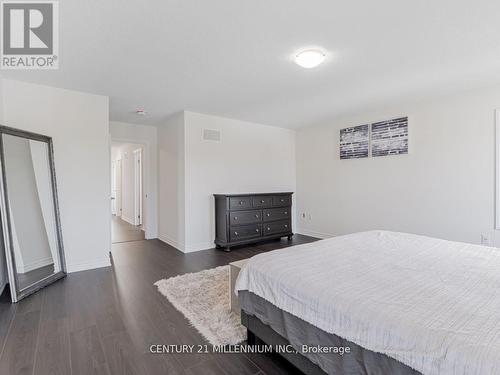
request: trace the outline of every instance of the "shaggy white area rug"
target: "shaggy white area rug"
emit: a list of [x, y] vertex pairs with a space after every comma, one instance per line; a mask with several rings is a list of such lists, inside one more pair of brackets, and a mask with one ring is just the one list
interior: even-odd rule
[[234, 345], [246, 340], [246, 329], [240, 323], [240, 317], [231, 311], [229, 295], [230, 284], [229, 279], [229, 266], [222, 266], [200, 272], [181, 275], [167, 279], [162, 279], [154, 284], [176, 309], [183, 313], [192, 325], [213, 345]]

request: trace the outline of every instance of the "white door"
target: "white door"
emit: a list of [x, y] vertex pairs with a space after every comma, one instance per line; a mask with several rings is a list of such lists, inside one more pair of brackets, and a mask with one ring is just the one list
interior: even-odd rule
[[143, 163], [142, 149], [134, 150], [134, 213], [134, 221], [135, 225], [142, 225], [143, 221], [143, 183], [142, 179], [143, 169]]
[[115, 194], [114, 192], [115, 200], [115, 204], [116, 216], [121, 217], [122, 213], [122, 163], [121, 159], [115, 162]]

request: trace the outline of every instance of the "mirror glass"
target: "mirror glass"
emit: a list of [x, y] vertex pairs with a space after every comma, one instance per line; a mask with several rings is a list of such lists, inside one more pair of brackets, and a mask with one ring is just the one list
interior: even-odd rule
[[49, 147], [48, 143], [8, 134], [3, 134], [4, 171], [7, 203], [9, 209], [7, 214], [10, 224], [12, 250], [18, 290], [23, 290], [61, 271], [58, 242], [56, 215], [52, 185], [51, 169]]

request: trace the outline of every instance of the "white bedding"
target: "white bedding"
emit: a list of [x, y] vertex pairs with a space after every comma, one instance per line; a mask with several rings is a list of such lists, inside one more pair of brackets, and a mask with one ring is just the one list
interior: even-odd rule
[[372, 351], [384, 353], [425, 374], [500, 374], [500, 253], [498, 249], [407, 234], [382, 231], [372, 231], [338, 237], [253, 256], [240, 273], [234, 290], [248, 290], [284, 310], [327, 332], [335, 334]]

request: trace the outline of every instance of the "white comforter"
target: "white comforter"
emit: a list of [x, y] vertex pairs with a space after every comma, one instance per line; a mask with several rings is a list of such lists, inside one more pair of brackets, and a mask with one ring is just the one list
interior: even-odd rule
[[500, 374], [500, 253], [498, 249], [407, 234], [382, 231], [372, 231], [338, 237], [258, 255], [252, 258], [240, 272], [235, 290], [248, 290], [286, 311], [327, 332], [335, 334], [372, 351], [384, 353], [425, 374]]

